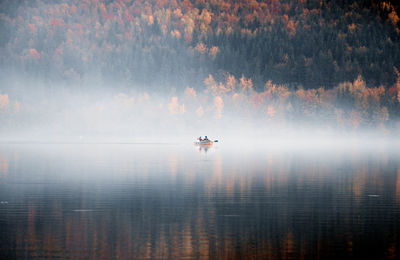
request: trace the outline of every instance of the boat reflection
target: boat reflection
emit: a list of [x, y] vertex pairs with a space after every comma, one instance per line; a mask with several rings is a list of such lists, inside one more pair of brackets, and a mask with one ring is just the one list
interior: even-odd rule
[[198, 147], [198, 151], [201, 153], [205, 153], [206, 154], [211, 148], [212, 150], [212, 146], [204, 146], [198, 145], [200, 146], [196, 146]]

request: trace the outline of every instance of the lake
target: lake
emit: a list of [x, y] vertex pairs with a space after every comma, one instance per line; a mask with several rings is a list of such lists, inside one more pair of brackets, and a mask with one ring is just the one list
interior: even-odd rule
[[64, 258], [81, 259], [192, 259], [343, 259], [350, 258], [387, 259], [400, 257], [400, 149], [390, 149], [390, 143], [366, 147], [348, 142], [342, 146], [306, 147], [296, 148], [262, 145], [253, 146], [244, 144], [220, 143], [209, 149], [196, 147], [190, 143], [39, 144], [7, 143], [0, 144], [0, 259]]

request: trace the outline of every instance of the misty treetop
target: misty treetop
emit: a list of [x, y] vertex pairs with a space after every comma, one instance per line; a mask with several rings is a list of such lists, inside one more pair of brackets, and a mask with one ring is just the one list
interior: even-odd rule
[[251, 1], [160, 0], [144, 1], [125, 0], [115, 1], [91, 0], [52, 1], [48, 0], [7, 0], [0, 3], [0, 52], [2, 69], [53, 82], [61, 81], [81, 85], [93, 78], [112, 83], [118, 82], [153, 90], [183, 89], [189, 85], [196, 88], [202, 87], [204, 79], [211, 73], [218, 80], [224, 80], [227, 74], [240, 78], [244, 76], [252, 80], [255, 90], [262, 90], [267, 81], [306, 89], [323, 87], [329, 89], [343, 82], [352, 82], [360, 75], [368, 86], [384, 86], [387, 90], [396, 83], [395, 68], [400, 69], [399, 6], [397, 1], [368, 0], [364, 1], [277, 0]]
[[400, 116], [400, 73], [398, 73], [397, 84], [386, 91], [384, 87], [367, 87], [365, 82], [360, 76], [352, 82], [346, 82], [330, 89], [321, 88], [315, 89], [290, 89], [285, 85], [279, 85], [268, 81], [262, 90], [255, 91], [252, 80], [243, 76], [237, 80], [233, 75], [229, 75], [222, 81], [218, 81], [210, 74], [204, 81], [205, 89], [199, 90], [189, 87], [170, 95], [142, 92], [122, 92], [104, 96], [89, 95], [85, 96], [57, 96], [53, 95], [35, 98], [31, 102], [19, 100], [6, 94], [0, 94], [0, 133], [10, 131], [17, 133], [21, 131], [33, 132], [40, 126], [59, 134], [85, 135], [133, 133], [144, 134], [160, 131], [164, 133], [176, 134], [186, 129], [193, 133], [205, 125], [223, 129], [227, 131], [246, 128], [267, 131], [274, 129], [295, 129], [299, 131], [299, 126], [311, 126], [322, 131], [360, 132], [367, 129], [397, 135]]

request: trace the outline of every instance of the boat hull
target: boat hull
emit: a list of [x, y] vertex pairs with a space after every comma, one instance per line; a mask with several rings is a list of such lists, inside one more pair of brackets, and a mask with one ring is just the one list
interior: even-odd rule
[[201, 146], [212, 146], [213, 144], [213, 142], [211, 141], [198, 141], [193, 143], [196, 145]]

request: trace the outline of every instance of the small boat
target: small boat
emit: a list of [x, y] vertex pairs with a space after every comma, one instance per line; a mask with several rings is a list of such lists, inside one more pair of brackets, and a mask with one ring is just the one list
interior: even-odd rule
[[208, 138], [206, 135], [204, 139], [201, 138], [201, 135], [194, 144], [200, 146], [207, 146], [209, 147], [213, 145], [213, 143], [218, 142], [218, 140], [215, 140], [213, 141], [209, 139]]
[[195, 145], [202, 146], [212, 146], [214, 142], [210, 140], [206, 139], [208, 140], [203, 140], [194, 142]]

